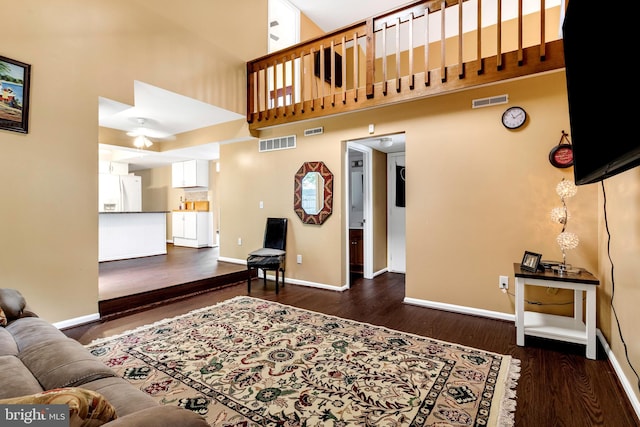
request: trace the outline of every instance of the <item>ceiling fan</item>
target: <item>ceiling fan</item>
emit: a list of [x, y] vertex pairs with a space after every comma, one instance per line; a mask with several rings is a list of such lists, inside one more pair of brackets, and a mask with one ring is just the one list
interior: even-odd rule
[[146, 118], [135, 118], [134, 120], [138, 123], [138, 127], [131, 131], [127, 132], [128, 136], [134, 137], [133, 145], [139, 149], [147, 148], [153, 145], [153, 143], [150, 138], [161, 139], [166, 139], [172, 136], [160, 131], [145, 126], [150, 120]]

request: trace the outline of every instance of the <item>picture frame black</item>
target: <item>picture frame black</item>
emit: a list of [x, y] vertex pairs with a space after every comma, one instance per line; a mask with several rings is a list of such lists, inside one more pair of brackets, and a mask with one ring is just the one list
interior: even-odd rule
[[540, 265], [540, 261], [542, 256], [541, 254], [528, 251], [525, 251], [520, 266], [521, 269], [533, 272], [538, 271]]
[[21, 133], [28, 133], [29, 117], [30, 89], [31, 65], [26, 63], [2, 56], [0, 56], [0, 130], [6, 130]]

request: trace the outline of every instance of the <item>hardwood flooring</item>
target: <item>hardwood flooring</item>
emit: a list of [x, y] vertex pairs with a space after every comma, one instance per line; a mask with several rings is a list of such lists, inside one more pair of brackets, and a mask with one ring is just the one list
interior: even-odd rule
[[[268, 283], [266, 288], [259, 282], [252, 286], [251, 296], [377, 325], [503, 354], [509, 354], [521, 361], [521, 373], [517, 389], [516, 426], [546, 427], [550, 426], [585, 427], [589, 426], [634, 427], [640, 423], [615, 374], [611, 365], [599, 347], [597, 361], [584, 358], [584, 346], [567, 344], [527, 337], [526, 347], [517, 347], [515, 325], [510, 322], [448, 312], [420, 307], [403, 303], [404, 293], [404, 275], [387, 273], [372, 280], [356, 279], [349, 290], [342, 292], [319, 289], [288, 284], [276, 296], [273, 283]], [[237, 296], [247, 294], [246, 281], [173, 301], [165, 304], [152, 306], [143, 311], [65, 330], [67, 335], [85, 344], [95, 339], [112, 335], [165, 318], [175, 316]], [[128, 274], [131, 281], [142, 279], [142, 272], [133, 268]], [[158, 271], [147, 280], [154, 281], [156, 277], [169, 273]]]

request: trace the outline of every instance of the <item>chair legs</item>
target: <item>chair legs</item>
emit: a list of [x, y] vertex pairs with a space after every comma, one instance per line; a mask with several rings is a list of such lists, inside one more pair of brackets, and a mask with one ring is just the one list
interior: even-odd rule
[[[280, 277], [280, 271], [282, 274], [282, 288], [285, 284], [285, 270], [280, 268], [276, 268], [272, 270], [276, 271], [275, 272], [275, 290], [277, 295], [279, 293]], [[258, 271], [262, 270], [263, 274], [263, 282], [265, 289], [267, 284], [267, 273], [268, 269], [257, 268]], [[247, 290], [249, 294], [251, 291], [251, 268], [248, 269]]]

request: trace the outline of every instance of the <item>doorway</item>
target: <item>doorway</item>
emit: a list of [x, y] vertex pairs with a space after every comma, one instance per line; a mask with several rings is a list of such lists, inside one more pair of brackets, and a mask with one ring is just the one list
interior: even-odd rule
[[[406, 272], [404, 185], [405, 133], [379, 136], [347, 141], [345, 184], [345, 192], [348, 198], [346, 213], [347, 219], [347, 252], [350, 279], [359, 276], [369, 279], [388, 271], [402, 273]], [[400, 179], [396, 175], [396, 166], [401, 166]], [[396, 207], [396, 196], [400, 197]]]

